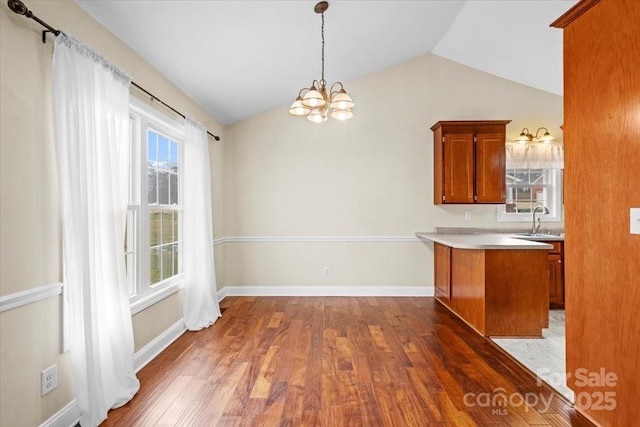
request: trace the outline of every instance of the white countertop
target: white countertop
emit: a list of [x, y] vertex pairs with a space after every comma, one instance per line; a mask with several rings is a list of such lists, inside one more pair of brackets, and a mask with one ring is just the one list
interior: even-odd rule
[[432, 241], [440, 243], [450, 247], [461, 249], [521, 249], [546, 250], [554, 248], [549, 244], [527, 240], [534, 237], [519, 238], [513, 235], [497, 234], [457, 234], [437, 233], [419, 232], [414, 234], [420, 239]]

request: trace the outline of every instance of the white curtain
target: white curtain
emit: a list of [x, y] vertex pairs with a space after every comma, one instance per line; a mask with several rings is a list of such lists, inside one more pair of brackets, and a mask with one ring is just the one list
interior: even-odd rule
[[217, 299], [213, 250], [213, 237], [210, 168], [210, 162], [206, 129], [196, 121], [185, 118], [184, 176], [182, 185], [184, 213], [183, 266], [185, 284], [183, 313], [186, 328], [190, 330], [199, 330], [207, 327], [214, 323], [221, 314]]
[[531, 142], [526, 144], [514, 143], [506, 143], [506, 169], [564, 169], [564, 148], [562, 142], [558, 141], [554, 141], [550, 143]]
[[128, 107], [130, 78], [76, 39], [62, 33], [56, 37], [53, 64], [53, 98], [63, 227], [63, 270], [68, 318], [68, 335], [74, 395], [82, 412], [81, 425], [85, 427], [96, 426], [106, 419], [108, 410], [127, 403], [140, 387], [133, 368], [134, 349], [132, 324], [124, 261], [124, 220], [126, 212], [127, 169], [122, 165], [128, 140]]

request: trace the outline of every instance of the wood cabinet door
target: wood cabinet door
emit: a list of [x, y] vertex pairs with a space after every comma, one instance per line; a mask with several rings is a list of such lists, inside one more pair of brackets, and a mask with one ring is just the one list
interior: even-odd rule
[[505, 177], [506, 173], [505, 164], [505, 135], [500, 133], [493, 134], [476, 134], [476, 203], [505, 203], [506, 199], [506, 188]]
[[474, 161], [474, 149], [473, 134], [446, 134], [444, 140], [444, 203], [473, 203]]
[[434, 243], [434, 274], [435, 296], [450, 299], [451, 277], [451, 248], [445, 245]]
[[549, 276], [549, 299], [550, 307], [564, 307], [564, 288], [563, 271], [562, 256], [559, 254], [549, 254], [548, 258]]

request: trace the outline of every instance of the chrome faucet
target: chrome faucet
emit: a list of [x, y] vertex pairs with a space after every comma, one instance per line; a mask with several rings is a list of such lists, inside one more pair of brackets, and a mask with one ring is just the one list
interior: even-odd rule
[[538, 218], [538, 222], [536, 227], [536, 213], [538, 209], [538, 208], [542, 208], [544, 214], [549, 214], [549, 210], [544, 206], [542, 205], [538, 205], [533, 209], [532, 216], [532, 225], [531, 234], [537, 234], [539, 230], [541, 225], [540, 222], [540, 218]]

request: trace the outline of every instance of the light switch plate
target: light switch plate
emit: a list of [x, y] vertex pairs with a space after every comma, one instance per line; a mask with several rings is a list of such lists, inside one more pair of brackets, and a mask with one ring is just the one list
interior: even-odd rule
[[633, 234], [640, 234], [640, 208], [631, 208], [630, 211], [630, 233]]

